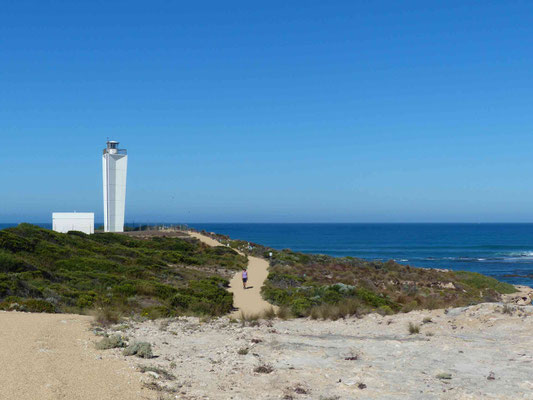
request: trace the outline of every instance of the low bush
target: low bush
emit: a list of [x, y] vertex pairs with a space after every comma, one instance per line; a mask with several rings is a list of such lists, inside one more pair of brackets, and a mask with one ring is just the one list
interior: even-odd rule
[[[266, 283], [262, 289], [262, 294], [265, 299], [273, 304], [287, 308], [296, 317], [308, 316], [315, 319], [337, 319], [348, 315], [377, 312], [384, 316], [399, 312], [409, 312], [413, 310], [464, 306], [487, 301], [498, 301], [502, 294], [516, 291], [513, 286], [476, 273], [444, 271], [432, 269], [419, 268], [398, 264], [392, 260], [385, 262], [361, 260], [353, 257], [337, 258], [324, 255], [303, 254], [285, 250], [279, 251], [256, 245], [256, 253], [269, 255], [270, 269]], [[354, 301], [358, 303], [355, 311], [346, 309], [347, 301]]]
[[260, 365], [254, 369], [254, 372], [259, 373], [267, 374], [271, 373], [274, 370], [272, 366], [268, 365]]
[[35, 299], [31, 298], [27, 299], [20, 298], [13, 296], [11, 296], [4, 299], [4, 301], [0, 302], [0, 310], [18, 311], [40, 313], [55, 313], [56, 309], [55, 305], [47, 301], [39, 299]]
[[130, 345], [124, 349], [123, 354], [126, 356], [131, 356], [135, 355], [141, 358], [153, 358], [152, 347], [150, 343], [146, 342], [137, 342]]
[[467, 285], [476, 289], [485, 290], [491, 289], [497, 292], [497, 293], [508, 294], [516, 292], [516, 288], [512, 285], [507, 283], [501, 282], [495, 279], [478, 273], [466, 271], [457, 271], [452, 273], [457, 277], [459, 281]]
[[139, 370], [141, 373], [152, 372], [158, 375], [165, 380], [172, 380], [176, 379], [175, 375], [160, 367], [152, 366], [146, 366], [142, 365], [144, 366], [139, 366]]
[[101, 341], [96, 343], [95, 347], [100, 350], [105, 350], [109, 349], [125, 347], [126, 343], [124, 342], [122, 337], [119, 335], [114, 335], [112, 336], [104, 337]]
[[140, 313], [142, 317], [144, 317], [153, 320], [161, 318], [167, 318], [171, 316], [172, 315], [172, 311], [169, 307], [163, 306], [150, 306], [142, 309], [141, 313]]

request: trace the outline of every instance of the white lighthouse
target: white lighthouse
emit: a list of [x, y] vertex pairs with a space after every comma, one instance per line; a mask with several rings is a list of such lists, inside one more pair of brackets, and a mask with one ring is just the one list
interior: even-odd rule
[[107, 147], [103, 151], [103, 185], [104, 207], [104, 228], [105, 232], [123, 232], [124, 228], [125, 206], [126, 186], [127, 164], [127, 150], [118, 148], [119, 142], [115, 141], [107, 141]]

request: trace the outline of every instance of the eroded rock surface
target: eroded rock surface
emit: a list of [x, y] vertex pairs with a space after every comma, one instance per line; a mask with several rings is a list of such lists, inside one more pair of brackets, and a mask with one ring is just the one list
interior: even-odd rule
[[[157, 358], [146, 360], [126, 358], [130, 363], [161, 368], [171, 373], [176, 379], [155, 381], [154, 375], [146, 375], [146, 380], [164, 397], [186, 399], [448, 399], [533, 399], [533, 306], [504, 308], [502, 304], [481, 304], [452, 310], [417, 311], [393, 316], [368, 315], [361, 319], [353, 318], [335, 321], [315, 321], [307, 319], [260, 321], [258, 326], [244, 326], [225, 318], [204, 322], [196, 318], [184, 318], [161, 321], [131, 322], [121, 332], [132, 340], [151, 342]], [[409, 334], [409, 322], [420, 327], [420, 334]], [[114, 350], [117, 357], [123, 358], [119, 350]]]

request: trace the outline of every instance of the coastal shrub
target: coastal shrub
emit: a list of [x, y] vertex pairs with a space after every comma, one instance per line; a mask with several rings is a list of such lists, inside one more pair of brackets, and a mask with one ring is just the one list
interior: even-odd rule
[[466, 271], [457, 271], [453, 273], [459, 280], [461, 282], [467, 284], [467, 285], [476, 289], [494, 289], [497, 293], [508, 294], [516, 292], [518, 290], [512, 285], [507, 283], [501, 282], [495, 279], [478, 273]]
[[258, 373], [267, 374], [271, 373], [274, 370], [272, 366], [266, 364], [258, 366], [254, 370], [254, 372]]
[[271, 306], [264, 310], [262, 316], [265, 320], [271, 320], [275, 318], [276, 316], [276, 312], [274, 308], [274, 307]]
[[96, 343], [95, 347], [100, 350], [105, 350], [114, 348], [118, 348], [125, 347], [125, 344], [126, 345], [121, 336], [117, 334], [118, 335], [107, 336], [109, 337], [104, 337], [101, 341]]
[[291, 312], [294, 316], [299, 317], [306, 316], [312, 304], [311, 303], [308, 299], [304, 298], [298, 298], [291, 302]]
[[304, 281], [304, 278], [294, 275], [283, 273], [279, 273], [271, 272], [268, 276], [268, 280], [277, 286], [282, 288], [297, 287], [301, 285]]
[[326, 311], [335, 317], [344, 313], [334, 308], [319, 308], [322, 304], [341, 305], [348, 299], [354, 298], [361, 302], [357, 313], [378, 312], [384, 315], [401, 311], [406, 312], [417, 309], [429, 309], [464, 306], [487, 301], [499, 301], [501, 294], [515, 291], [514, 287], [483, 275], [467, 272], [458, 272], [419, 268], [398, 264], [393, 259], [386, 262], [362, 260], [354, 257], [337, 258], [323, 255], [302, 254], [287, 250], [274, 250], [260, 246], [256, 249], [258, 254], [267, 254], [270, 261], [270, 273], [261, 293], [266, 300], [277, 305], [300, 307], [303, 297], [311, 303], [311, 308], [304, 312], [298, 309], [298, 315], [308, 315], [314, 318], [320, 318]]
[[86, 292], [88, 293], [80, 294], [76, 302], [76, 306], [82, 309], [89, 308], [91, 308], [95, 303], [97, 299], [97, 295], [95, 291], [91, 291]]
[[165, 380], [172, 380], [176, 379], [175, 375], [174, 375], [165, 369], [155, 366], [150, 366], [142, 365], [144, 366], [139, 366], [139, 370], [141, 373], [152, 372], [156, 374]]
[[277, 317], [283, 320], [286, 320], [292, 317], [290, 310], [287, 306], [280, 306], [277, 312]]
[[212, 277], [198, 281], [190, 282], [187, 288], [177, 289], [175, 294], [170, 301], [170, 305], [179, 313], [187, 312], [191, 312], [199, 314], [222, 315], [232, 310], [233, 306], [233, 294], [224, 289], [230, 284], [227, 280], [219, 277]]
[[195, 297], [191, 295], [187, 294], [179, 293], [172, 298], [171, 302], [171, 306], [178, 309], [187, 310], [191, 304], [195, 301]]
[[150, 343], [146, 342], [135, 342], [124, 349], [123, 354], [125, 356], [131, 356], [135, 355], [141, 358], [153, 358], [152, 347]]
[[13, 296], [7, 296], [0, 304], [0, 310], [8, 310], [29, 312], [40, 313], [56, 313], [56, 307], [51, 303], [45, 300], [39, 299], [30, 298], [26, 299]]
[[374, 307], [388, 306], [390, 307], [394, 304], [384, 297], [377, 294], [368, 290], [363, 288], [355, 289], [355, 296], [367, 304]]
[[314, 320], [316, 320], [320, 318], [322, 318], [322, 313], [320, 309], [321, 306], [315, 306], [311, 308], [309, 312], [309, 317]]
[[30, 312], [43, 313], [55, 313], [55, 306], [49, 302], [44, 300], [38, 299], [25, 299], [22, 303], [26, 311]]
[[0, 250], [0, 273], [17, 273], [27, 271], [32, 271], [36, 269], [35, 267], [29, 264], [18, 258], [14, 255], [4, 250]]
[[386, 305], [383, 305], [379, 307], [377, 311], [378, 311], [378, 313], [384, 316], [386, 315], [390, 315], [394, 314], [394, 312], [392, 308], [390, 306]]
[[10, 251], [14, 253], [21, 252], [32, 252], [35, 246], [33, 242], [23, 237], [14, 234], [6, 230], [2, 230], [4, 231], [0, 231], [0, 249], [4, 249]]
[[108, 306], [103, 306], [105, 307], [100, 307], [94, 310], [93, 311], [94, 318], [96, 323], [102, 326], [108, 326], [119, 323], [121, 319], [121, 313], [118, 311]]
[[149, 319], [153, 320], [161, 318], [167, 318], [171, 316], [172, 314], [171, 310], [168, 307], [164, 306], [150, 306], [142, 309], [141, 314], [141, 316]]
[[326, 303], [331, 304], [336, 304], [340, 302], [343, 298], [344, 297], [340, 292], [333, 289], [333, 287], [329, 287], [325, 292], [321, 300]]
[[404, 304], [400, 311], [406, 313], [414, 310], [418, 308], [418, 304], [414, 299], [406, 304]]
[[261, 291], [264, 298], [270, 302], [276, 305], [280, 305], [287, 304], [291, 299], [291, 292], [284, 289], [273, 287], [271, 282], [267, 282], [267, 285], [263, 286]]
[[409, 322], [408, 327], [409, 334], [419, 334], [420, 332], [420, 326], [418, 325], [416, 325], [411, 322]]
[[352, 316], [357, 315], [361, 309], [361, 305], [360, 301], [354, 298], [348, 298], [337, 304], [321, 304], [321, 305], [312, 307], [309, 312], [309, 316], [313, 319], [333, 320], [337, 320], [341, 318], [346, 318]]
[[246, 257], [240, 255], [233, 250], [224, 248], [211, 248], [194, 239], [178, 237], [150, 237], [140, 238], [130, 237], [125, 234], [103, 233], [88, 235], [79, 232], [59, 233], [27, 224], [22, 224], [16, 227], [0, 230], [0, 301], [4, 308], [10, 306], [3, 301], [10, 296], [26, 299], [45, 300], [50, 297], [54, 299], [53, 305], [56, 311], [85, 312], [104, 307], [118, 313], [139, 314], [151, 306], [150, 316], [187, 313], [185, 314], [220, 315], [231, 311], [233, 296], [227, 291], [228, 281], [219, 275], [219, 271], [243, 269], [247, 262]]

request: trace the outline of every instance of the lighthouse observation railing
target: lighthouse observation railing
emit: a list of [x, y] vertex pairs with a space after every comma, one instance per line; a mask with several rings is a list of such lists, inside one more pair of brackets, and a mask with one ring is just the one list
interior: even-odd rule
[[127, 155], [127, 150], [125, 149], [107, 149], [107, 148], [103, 150], [103, 154], [109, 153], [110, 154], [114, 154]]

